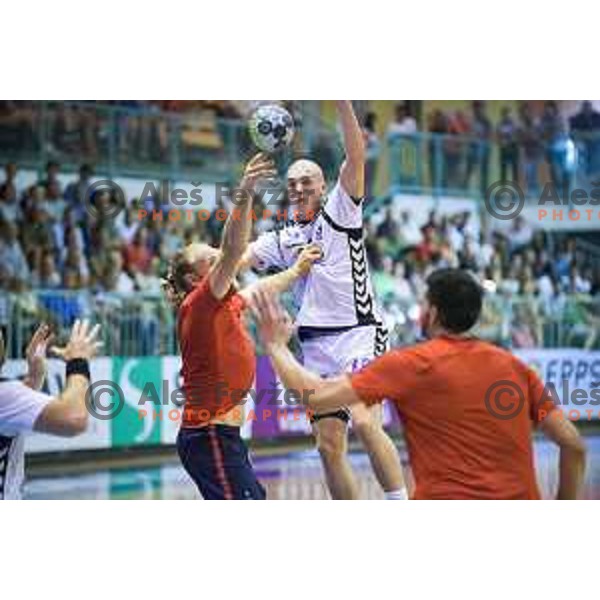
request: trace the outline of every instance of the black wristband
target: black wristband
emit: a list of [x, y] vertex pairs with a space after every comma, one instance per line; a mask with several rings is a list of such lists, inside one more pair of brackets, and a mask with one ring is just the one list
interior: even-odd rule
[[91, 379], [89, 365], [89, 363], [86, 359], [78, 358], [67, 361], [66, 366], [66, 376], [67, 378], [72, 375], [81, 375], [87, 378], [88, 380]]

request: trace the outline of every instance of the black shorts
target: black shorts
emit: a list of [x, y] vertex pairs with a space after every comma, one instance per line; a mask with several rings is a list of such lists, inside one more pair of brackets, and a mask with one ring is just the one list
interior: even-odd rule
[[239, 427], [224, 425], [208, 425], [200, 428], [180, 428], [177, 439], [177, 448], [180, 459], [185, 469], [196, 484], [203, 498], [207, 500], [239, 499], [247, 500], [252, 499], [261, 500], [266, 499], [266, 492], [258, 480], [249, 459], [247, 447], [241, 437]]

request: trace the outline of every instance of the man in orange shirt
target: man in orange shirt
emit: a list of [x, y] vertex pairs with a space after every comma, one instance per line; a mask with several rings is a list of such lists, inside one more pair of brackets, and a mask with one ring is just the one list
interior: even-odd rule
[[[183, 387], [185, 398], [182, 424], [177, 439], [177, 448], [182, 464], [197, 486], [204, 499], [265, 499], [265, 493], [252, 468], [246, 447], [240, 435], [240, 427], [243, 421], [243, 411], [240, 407], [254, 381], [256, 360], [254, 345], [246, 329], [243, 316], [252, 287], [239, 291], [235, 281], [241, 257], [247, 248], [252, 221], [251, 214], [254, 185], [257, 180], [274, 176], [273, 161], [260, 153], [248, 163], [240, 188], [243, 194], [237, 198], [238, 214], [232, 213], [225, 225], [220, 248], [214, 248], [204, 244], [191, 244], [173, 257], [165, 287], [168, 299], [177, 311], [177, 327], [182, 360]], [[254, 286], [275, 293], [284, 291], [307, 272], [320, 255], [319, 247], [309, 246], [304, 249], [294, 265], [285, 271], [260, 281]]]
[[391, 350], [356, 373], [324, 381], [304, 369], [286, 347], [292, 329], [289, 318], [273, 298], [262, 292], [252, 300], [262, 337], [275, 369], [287, 388], [315, 390], [308, 396], [310, 409], [335, 410], [343, 404], [363, 402], [369, 406], [386, 398], [393, 402], [402, 421], [415, 482], [414, 499], [536, 499], [540, 497], [535, 477], [532, 434], [536, 426], [560, 447], [560, 477], [557, 499], [575, 499], [580, 492], [585, 468], [585, 446], [573, 424], [565, 418], [545, 392], [543, 384], [536, 374], [511, 353], [468, 335], [481, 313], [483, 291], [470, 272], [455, 269], [441, 269], [431, 274], [422, 311], [422, 324], [429, 341], [404, 349]]

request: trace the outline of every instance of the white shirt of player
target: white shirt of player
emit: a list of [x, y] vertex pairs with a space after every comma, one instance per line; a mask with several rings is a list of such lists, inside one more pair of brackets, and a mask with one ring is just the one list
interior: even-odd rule
[[20, 499], [22, 486], [24, 481], [24, 440], [25, 434], [32, 432], [36, 420], [43, 410], [52, 399], [49, 395], [36, 391], [17, 381], [2, 381], [0, 385], [0, 499]]
[[260, 271], [271, 269], [283, 270], [294, 263], [301, 248], [307, 244], [318, 244], [322, 251], [322, 258], [315, 263], [307, 277], [295, 287], [294, 293], [301, 306], [296, 320], [298, 325], [304, 327], [332, 328], [381, 323], [381, 319], [375, 303], [363, 239], [363, 224], [362, 201], [351, 198], [338, 180], [318, 215], [311, 223], [293, 223], [277, 230], [262, 234], [251, 246], [253, 266]]

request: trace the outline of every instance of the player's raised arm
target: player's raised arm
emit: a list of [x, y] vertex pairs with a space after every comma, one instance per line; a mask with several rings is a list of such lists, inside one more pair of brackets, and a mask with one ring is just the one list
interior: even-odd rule
[[274, 294], [279, 294], [290, 289], [293, 284], [299, 279], [307, 275], [315, 262], [322, 256], [322, 252], [319, 246], [313, 244], [303, 248], [294, 264], [290, 267], [279, 273], [264, 278], [244, 289], [239, 292], [240, 295], [250, 302], [252, 298], [259, 290]]
[[321, 411], [332, 410], [361, 402], [360, 397], [355, 393], [347, 376], [341, 376], [335, 379], [325, 380], [305, 369], [296, 359], [287, 346], [293, 329], [291, 319], [272, 294], [259, 289], [253, 296], [252, 303], [252, 309], [259, 326], [260, 334], [266, 351], [270, 357], [275, 370], [288, 390], [295, 390], [307, 404], [310, 409]]
[[336, 105], [339, 119], [342, 130], [344, 148], [345, 152], [345, 160], [341, 168], [340, 175], [341, 182], [345, 190], [351, 197], [360, 198], [364, 197], [365, 146], [363, 132], [355, 113], [351, 101], [347, 100], [337, 100]]
[[34, 426], [34, 431], [46, 433], [64, 437], [74, 436], [84, 432], [87, 427], [89, 414], [86, 405], [86, 398], [90, 390], [90, 377], [88, 361], [95, 357], [102, 343], [99, 339], [100, 325], [90, 328], [89, 322], [77, 320], [73, 327], [69, 341], [64, 348], [53, 348], [53, 353], [66, 361], [66, 385], [61, 394], [49, 402], [36, 419]]
[[276, 174], [273, 161], [267, 156], [263, 154], [258, 154], [248, 163], [240, 186], [240, 190], [235, 199], [236, 207], [229, 216], [225, 225], [221, 241], [221, 251], [208, 275], [210, 288], [213, 294], [218, 300], [226, 295], [230, 288], [239, 268], [239, 264], [248, 246], [252, 225], [251, 212], [255, 184], [259, 179], [272, 177]]

